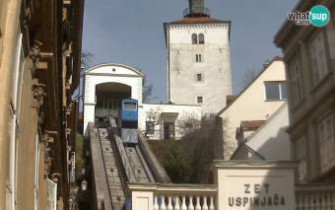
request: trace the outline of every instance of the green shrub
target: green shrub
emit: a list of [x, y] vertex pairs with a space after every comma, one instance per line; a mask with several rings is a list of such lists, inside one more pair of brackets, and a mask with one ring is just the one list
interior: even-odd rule
[[76, 155], [75, 159], [76, 163], [75, 165], [76, 171], [76, 177], [79, 178], [82, 172], [82, 170], [84, 166], [85, 162], [84, 157], [84, 143], [82, 135], [78, 133], [76, 133], [76, 145], [75, 151]]

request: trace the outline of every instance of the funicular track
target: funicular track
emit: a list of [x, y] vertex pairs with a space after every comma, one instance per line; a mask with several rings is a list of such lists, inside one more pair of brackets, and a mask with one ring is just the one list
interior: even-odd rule
[[99, 138], [102, 154], [107, 183], [112, 207], [113, 210], [122, 210], [125, 203], [125, 198], [124, 187], [126, 181], [120, 163], [120, 158], [117, 151], [117, 148], [110, 139], [110, 132], [105, 128], [97, 128], [97, 131]]
[[[98, 209], [102, 209], [123, 210], [126, 202], [126, 195], [125, 191], [127, 187], [127, 183], [139, 183], [162, 182], [162, 178], [159, 179], [157, 169], [161, 166], [155, 166], [155, 161], [152, 161], [147, 148], [139, 145], [124, 145], [121, 139], [113, 129], [104, 127], [94, 127], [94, 131], [96, 139], [100, 148], [98, 152], [101, 152], [101, 161], [103, 166], [99, 169], [93, 169], [94, 173], [94, 177], [99, 177], [100, 181], [100, 188], [106, 188], [107, 185], [108, 193], [104, 192], [104, 196], [109, 198], [103, 202], [110, 202], [110, 209], [105, 204], [101, 208], [97, 197]], [[99, 187], [95, 182], [95, 194], [99, 195]], [[99, 179], [94, 181], [99, 183]], [[106, 186], [101, 186], [104, 182]], [[94, 161], [92, 161], [94, 168]], [[94, 153], [92, 156], [96, 156]], [[105, 181], [101, 180], [105, 178]]]
[[153, 177], [148, 167], [144, 161], [144, 159], [138, 146], [137, 145], [135, 146], [126, 146], [125, 149], [127, 155], [129, 159], [129, 161], [131, 165], [135, 176], [136, 182], [143, 183], [155, 182], [154, 181]]

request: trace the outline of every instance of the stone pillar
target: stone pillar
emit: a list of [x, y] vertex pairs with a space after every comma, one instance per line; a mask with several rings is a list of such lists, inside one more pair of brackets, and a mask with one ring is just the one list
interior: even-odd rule
[[153, 210], [153, 193], [152, 191], [150, 192], [133, 191], [132, 194], [132, 210]]
[[128, 189], [131, 193], [131, 209], [134, 210], [153, 210], [154, 208], [154, 191], [156, 190], [156, 186], [154, 185], [143, 185], [137, 184], [131, 185], [133, 184], [128, 184]]

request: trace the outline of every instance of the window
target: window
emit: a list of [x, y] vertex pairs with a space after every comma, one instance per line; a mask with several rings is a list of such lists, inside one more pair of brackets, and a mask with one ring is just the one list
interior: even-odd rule
[[146, 121], [146, 134], [154, 134], [154, 121]]
[[295, 145], [296, 145], [295, 152], [296, 150], [296, 160], [299, 161], [298, 170], [298, 176], [300, 181], [302, 181], [306, 179], [307, 173], [307, 149], [306, 140], [303, 136], [302, 138], [298, 139]]
[[325, 46], [323, 34], [322, 32], [317, 35], [317, 37], [309, 44], [308, 48], [310, 59], [310, 63], [314, 85], [318, 84], [319, 80], [320, 81], [327, 75], [328, 71], [326, 60]]
[[283, 100], [287, 98], [287, 91], [286, 82], [282, 81], [278, 82], [265, 82], [265, 88], [266, 100]]
[[204, 44], [205, 40], [204, 42], [204, 34], [202, 33], [200, 33], [198, 37], [199, 43], [200, 44]]
[[164, 129], [164, 139], [171, 139], [175, 138], [175, 123], [173, 122], [165, 122], [163, 123]]
[[196, 56], [195, 61], [198, 62], [202, 62], [202, 58], [201, 54], [196, 54]]
[[131, 110], [132, 111], [137, 109], [137, 105], [136, 102], [124, 102], [124, 108], [123, 106], [124, 110]]
[[290, 65], [289, 66], [289, 71], [291, 82], [291, 92], [293, 106], [299, 103], [302, 100], [303, 96], [303, 87], [301, 73], [301, 69], [299, 60], [297, 60]]
[[196, 81], [199, 81], [197, 82], [203, 81], [203, 75], [201, 73], [197, 73], [199, 74], [196, 74]]
[[198, 35], [195, 33], [194, 32], [191, 36], [192, 42], [192, 44], [204, 44], [205, 42], [204, 38], [204, 34], [202, 33], [198, 34]]
[[197, 99], [197, 103], [201, 104], [202, 102], [203, 104], [203, 97], [202, 96], [198, 96]]
[[333, 118], [331, 114], [320, 121], [319, 122], [317, 126], [317, 136], [319, 143], [320, 155], [320, 159], [321, 171], [324, 172], [331, 168], [331, 167], [335, 165], [335, 154], [334, 149], [335, 151], [334, 135]]
[[198, 44], [197, 34], [193, 33], [192, 36], [192, 44]]

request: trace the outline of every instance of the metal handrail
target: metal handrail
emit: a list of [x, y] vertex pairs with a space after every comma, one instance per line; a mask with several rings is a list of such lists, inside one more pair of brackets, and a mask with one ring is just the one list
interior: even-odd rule
[[121, 139], [118, 136], [114, 135], [115, 141], [118, 148], [121, 159], [127, 175], [130, 182], [136, 182], [136, 177], [133, 170], [132, 169], [130, 162], [127, 155]]
[[188, 8], [183, 11], [183, 16], [186, 17], [209, 17], [210, 15], [210, 9], [202, 7], [196, 7], [194, 8]]
[[144, 135], [139, 131], [138, 140], [138, 145], [143, 157], [151, 170], [152, 174], [157, 182], [167, 183], [171, 182], [170, 179], [166, 173], [165, 170], [160, 164], [151, 150], [145, 139]]

